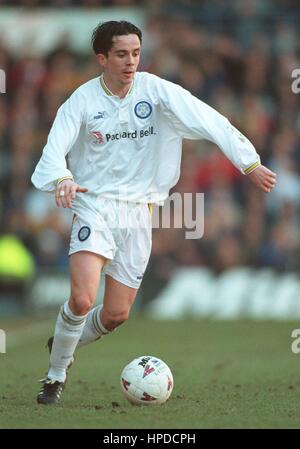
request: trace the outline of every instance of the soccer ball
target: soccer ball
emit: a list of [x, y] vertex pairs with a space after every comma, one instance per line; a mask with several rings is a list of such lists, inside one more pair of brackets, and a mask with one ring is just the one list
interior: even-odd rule
[[167, 364], [158, 358], [153, 356], [140, 356], [129, 363], [123, 370], [121, 376], [121, 388], [125, 396], [131, 403], [136, 404], [154, 405], [165, 403], [172, 393], [173, 385], [173, 376]]

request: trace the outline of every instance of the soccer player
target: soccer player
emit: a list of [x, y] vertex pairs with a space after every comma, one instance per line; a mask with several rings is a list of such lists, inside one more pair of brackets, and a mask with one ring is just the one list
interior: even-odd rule
[[[262, 191], [269, 192], [275, 185], [276, 175], [260, 163], [260, 159], [252, 144], [222, 115], [181, 87], [151, 74], [137, 71], [141, 53], [142, 33], [137, 27], [126, 21], [109, 21], [98, 26], [92, 34], [92, 45], [98, 62], [103, 70], [101, 76], [91, 80], [79, 87], [59, 109], [40, 159], [32, 176], [32, 181], [36, 188], [50, 192], [54, 192], [57, 206], [72, 209], [73, 217], [70, 245], [70, 274], [71, 290], [70, 297], [61, 308], [56, 323], [54, 338], [49, 338], [50, 365], [48, 374], [37, 397], [38, 403], [49, 404], [58, 402], [66, 382], [67, 370], [72, 363], [75, 349], [105, 336], [126, 321], [140, 285], [151, 252], [151, 219], [149, 203], [162, 204], [167, 197], [170, 189], [177, 183], [180, 173], [180, 164], [183, 138], [196, 139], [206, 139], [217, 144], [233, 164]], [[99, 284], [101, 270], [106, 274], [105, 289], [103, 305], [93, 308]]]

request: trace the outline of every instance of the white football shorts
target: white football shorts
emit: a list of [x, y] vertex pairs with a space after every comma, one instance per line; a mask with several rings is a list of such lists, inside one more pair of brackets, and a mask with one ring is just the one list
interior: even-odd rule
[[151, 209], [148, 204], [133, 203], [103, 198], [97, 201], [97, 211], [89, 209], [88, 214], [83, 210], [77, 210], [73, 217], [73, 221], [71, 234], [69, 255], [81, 251], [89, 251], [103, 256], [108, 259], [104, 267], [103, 272], [120, 282], [132, 288], [139, 288], [142, 281], [143, 275], [148, 263], [151, 251], [152, 241]]

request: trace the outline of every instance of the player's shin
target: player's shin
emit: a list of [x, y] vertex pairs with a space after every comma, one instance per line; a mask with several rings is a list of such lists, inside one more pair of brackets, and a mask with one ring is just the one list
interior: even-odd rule
[[103, 305], [101, 305], [96, 307], [89, 312], [80, 338], [77, 347], [81, 347], [99, 339], [104, 335], [108, 334], [109, 332], [104, 326], [101, 321], [100, 317], [100, 313]]

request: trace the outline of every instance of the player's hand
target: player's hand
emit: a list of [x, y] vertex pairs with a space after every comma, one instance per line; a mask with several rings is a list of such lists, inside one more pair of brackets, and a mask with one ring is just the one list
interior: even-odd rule
[[80, 186], [72, 180], [71, 179], [67, 179], [58, 184], [55, 193], [56, 204], [58, 207], [62, 206], [65, 208], [71, 208], [72, 206], [72, 202], [75, 198], [76, 196], [76, 192], [80, 192], [84, 193], [88, 191], [88, 189]]
[[248, 175], [247, 176], [256, 186], [262, 190], [267, 193], [271, 191], [274, 187], [276, 184], [276, 174], [264, 166], [260, 165], [253, 171]]

